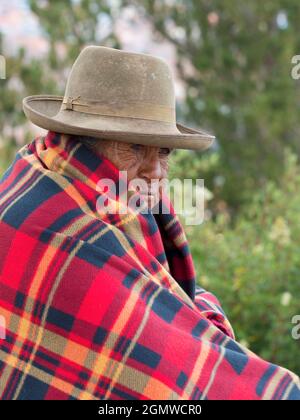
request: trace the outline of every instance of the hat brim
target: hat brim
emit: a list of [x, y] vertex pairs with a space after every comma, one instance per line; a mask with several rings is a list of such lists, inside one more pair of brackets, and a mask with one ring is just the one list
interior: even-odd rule
[[35, 95], [23, 98], [23, 109], [25, 114], [30, 121], [36, 125], [45, 129], [62, 133], [78, 135], [83, 135], [120, 141], [131, 143], [136, 143], [160, 147], [165, 147], [183, 149], [204, 150], [210, 147], [214, 141], [215, 137], [205, 131], [192, 128], [176, 123], [176, 126], [167, 123], [150, 120], [133, 118], [115, 117], [89, 114], [71, 110], [61, 110], [63, 96], [47, 95]]

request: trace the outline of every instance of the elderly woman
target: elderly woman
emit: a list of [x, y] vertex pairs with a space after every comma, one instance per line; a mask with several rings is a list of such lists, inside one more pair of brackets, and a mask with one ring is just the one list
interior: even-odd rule
[[[205, 149], [212, 143], [212, 135], [176, 124], [174, 93], [169, 69], [165, 62], [157, 57], [94, 46], [83, 49], [76, 61], [69, 77], [64, 98], [45, 95], [24, 98], [24, 110], [30, 120], [48, 131], [20, 149], [0, 183], [0, 314], [5, 323], [5, 337], [0, 340], [0, 399], [139, 399], [190, 400], [213, 399], [300, 399], [299, 377], [284, 368], [267, 362], [236, 341], [233, 330], [216, 297], [197, 285], [193, 262], [182, 226], [167, 196], [161, 188], [153, 188], [152, 180], [161, 181], [167, 177], [169, 156], [173, 148]], [[122, 190], [137, 177], [152, 189], [136, 191], [140, 203], [150, 204], [145, 212], [128, 205], [125, 212], [106, 212], [99, 205], [99, 197], [124, 207], [120, 199]], [[113, 196], [105, 183], [108, 179], [117, 187]], [[153, 209], [158, 203], [159, 211], [155, 213]]]

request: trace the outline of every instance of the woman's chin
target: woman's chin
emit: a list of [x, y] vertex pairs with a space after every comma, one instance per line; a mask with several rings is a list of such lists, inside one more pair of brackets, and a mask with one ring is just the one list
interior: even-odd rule
[[159, 198], [157, 194], [153, 194], [141, 193], [140, 195], [142, 196], [143, 200], [147, 203], [148, 207], [148, 208], [152, 208], [159, 202]]
[[158, 193], [153, 194], [151, 193], [143, 192], [139, 192], [129, 191], [128, 198], [128, 204], [133, 205], [137, 205], [135, 206], [140, 207], [140, 204], [136, 204], [138, 203], [138, 197], [140, 197], [141, 198], [143, 202], [147, 204], [147, 208], [151, 209], [159, 203], [160, 199], [160, 194]]

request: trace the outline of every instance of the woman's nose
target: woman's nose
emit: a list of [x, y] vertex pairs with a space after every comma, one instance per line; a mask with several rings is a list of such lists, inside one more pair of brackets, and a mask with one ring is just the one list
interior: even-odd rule
[[143, 163], [140, 173], [140, 176], [146, 178], [149, 182], [153, 179], [158, 179], [160, 180], [162, 176], [162, 172], [161, 163], [158, 157], [154, 157], [152, 158], [146, 159]]

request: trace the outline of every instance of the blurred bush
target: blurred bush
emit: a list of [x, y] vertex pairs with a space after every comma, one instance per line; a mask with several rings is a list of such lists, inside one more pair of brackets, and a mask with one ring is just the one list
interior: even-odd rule
[[299, 137], [300, 133], [299, 104], [300, 85], [291, 76], [292, 64], [290, 59], [300, 51], [299, 25], [300, 17], [300, 0], [254, 0], [246, 2], [230, 0], [169, 0], [123, 0], [124, 4], [133, 5], [152, 23], [157, 41], [166, 41], [173, 45], [177, 58], [177, 72], [184, 85], [186, 96], [184, 103], [178, 105], [178, 118], [196, 127], [203, 127], [213, 132], [217, 136], [218, 164], [214, 170], [205, 174], [205, 179], [209, 189], [213, 189], [213, 181], [217, 173], [225, 181], [223, 187], [215, 192], [215, 197], [227, 203], [233, 211], [237, 212], [240, 205], [246, 203], [256, 189], [261, 188], [267, 178], [275, 180], [280, 177], [283, 160], [283, 147], [287, 145], [299, 155], [300, 151]]
[[255, 192], [252, 201], [245, 206], [233, 224], [227, 212], [219, 213], [215, 220], [209, 220], [199, 226], [186, 226], [185, 229], [189, 240], [197, 271], [198, 283], [218, 296], [235, 330], [237, 339], [264, 358], [300, 373], [300, 340], [292, 339], [292, 317], [296, 314], [300, 314], [300, 253], [300, 227], [299, 220], [300, 198], [300, 166], [295, 155], [289, 149], [285, 149], [283, 174], [278, 184], [271, 181], [266, 182], [264, 188]]

